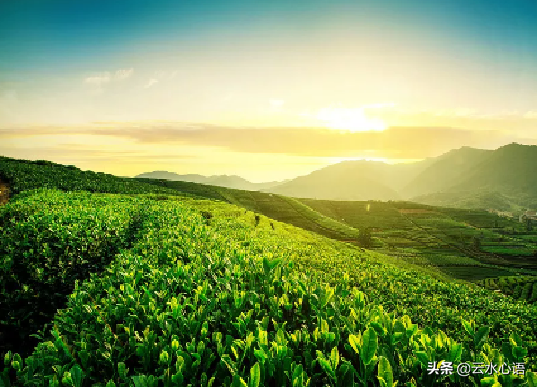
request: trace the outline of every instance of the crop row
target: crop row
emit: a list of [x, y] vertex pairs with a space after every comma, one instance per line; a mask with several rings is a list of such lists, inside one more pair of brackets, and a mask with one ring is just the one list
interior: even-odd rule
[[141, 200], [137, 198], [111, 196], [96, 196], [86, 193], [63, 195], [57, 191], [40, 191], [20, 196], [0, 209], [0, 302], [1, 308], [0, 331], [7, 342], [0, 347], [11, 349], [15, 343], [23, 353], [35, 340], [27, 339], [50, 320], [56, 309], [65, 305], [65, 296], [71, 292], [76, 279], [82, 280], [87, 277], [89, 272], [100, 272], [120, 250], [130, 248], [140, 221]]
[[19, 160], [0, 156], [0, 180], [10, 184], [10, 190], [12, 194], [17, 194], [26, 190], [31, 190], [43, 188], [58, 189], [65, 191], [82, 191], [110, 193], [135, 194], [164, 193], [168, 195], [178, 194], [175, 190], [148, 184], [131, 179], [118, 177], [108, 174], [90, 171], [83, 171], [73, 166], [62, 165], [43, 160], [32, 161], [26, 160]]
[[[519, 308], [501, 296], [455, 284], [445, 284], [422, 275], [401, 270], [383, 263], [381, 255], [364, 253], [336, 242], [278, 222], [274, 229], [266, 218], [254, 227], [249, 216], [235, 207], [220, 203], [183, 199], [145, 203], [140, 229], [131, 248], [120, 251], [103, 273], [77, 283], [66, 307], [56, 314], [51, 335], [41, 342], [29, 358], [7, 353], [2, 374], [4, 384], [27, 386], [255, 386], [393, 386], [396, 381], [401, 385], [514, 385], [537, 382], [536, 375], [528, 371], [525, 377], [511, 375], [427, 375], [428, 362], [452, 362], [517, 363], [529, 361], [527, 347], [535, 349], [534, 328], [524, 332], [525, 317], [536, 318], [535, 308]], [[75, 195], [56, 193], [39, 200], [76, 201]], [[117, 211], [132, 210], [132, 203], [113, 203]], [[415, 320], [429, 323], [420, 329]], [[500, 308], [492, 314], [490, 306]], [[76, 209], [70, 223], [75, 223]]]
[[479, 284], [487, 289], [500, 291], [505, 294], [512, 296], [515, 299], [527, 301], [529, 303], [533, 303], [537, 302], [537, 277], [533, 276], [504, 276], [497, 278], [491, 278], [480, 281]]

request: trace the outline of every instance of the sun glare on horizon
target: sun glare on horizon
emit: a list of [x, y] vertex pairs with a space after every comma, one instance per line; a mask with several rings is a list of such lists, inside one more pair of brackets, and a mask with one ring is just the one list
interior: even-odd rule
[[324, 108], [318, 111], [316, 118], [324, 123], [327, 128], [337, 130], [344, 130], [352, 132], [369, 131], [383, 131], [387, 128], [387, 124], [381, 119], [368, 117], [363, 107], [359, 108]]

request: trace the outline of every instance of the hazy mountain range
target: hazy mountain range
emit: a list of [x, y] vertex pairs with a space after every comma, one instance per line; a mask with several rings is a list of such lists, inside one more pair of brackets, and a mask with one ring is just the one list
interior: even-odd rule
[[136, 177], [159, 178], [188, 181], [248, 190], [259, 190], [288, 196], [332, 200], [409, 200], [434, 205], [473, 208], [493, 208], [507, 210], [537, 208], [537, 146], [523, 145], [513, 143], [494, 150], [487, 150], [464, 147], [452, 150], [440, 156], [409, 164], [387, 164], [382, 162], [364, 161], [347, 161], [325, 167], [304, 176], [282, 182], [252, 183], [238, 176], [223, 176], [179, 175], [171, 172], [157, 171], [143, 174]]
[[260, 191], [270, 189], [287, 181], [255, 183], [249, 181], [239, 176], [233, 175], [223, 175], [205, 176], [197, 174], [192, 174], [180, 175], [174, 172], [162, 171], [154, 171], [152, 172], [146, 172], [136, 176], [136, 178], [159, 179], [164, 179], [174, 181], [181, 181], [199, 183], [230, 188], [245, 190]]
[[350, 161], [332, 165], [273, 188], [271, 192], [294, 196], [324, 199], [355, 200], [410, 200], [426, 204], [472, 208], [494, 208], [508, 210], [537, 207], [537, 146], [521, 145], [513, 143], [494, 150], [487, 150], [464, 147], [450, 151], [440, 156], [409, 164], [387, 164], [379, 162]]

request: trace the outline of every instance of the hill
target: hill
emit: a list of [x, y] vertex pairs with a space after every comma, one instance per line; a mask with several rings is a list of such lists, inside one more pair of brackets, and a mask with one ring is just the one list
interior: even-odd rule
[[475, 168], [480, 163], [486, 159], [493, 151], [478, 149], [467, 147], [453, 150], [431, 160], [428, 167], [407, 183], [401, 190], [401, 195], [407, 199], [421, 195], [444, 192], [451, 188], [459, 182]]
[[501, 194], [512, 198], [515, 203], [522, 206], [533, 207], [537, 206], [537, 175], [534, 168], [537, 163], [537, 146], [533, 146], [516, 144], [511, 144], [502, 147], [489, 154], [488, 157], [481, 161], [459, 180], [461, 182], [455, 182], [449, 190], [451, 192], [471, 191], [476, 192], [480, 190], [495, 191]]
[[11, 194], [17, 194], [26, 190], [45, 188], [54, 188], [66, 191], [80, 191], [116, 193], [128, 194], [157, 193], [177, 194], [177, 191], [168, 189], [127, 178], [122, 178], [101, 172], [83, 171], [74, 166], [57, 164], [46, 160], [22, 160], [0, 156], [0, 180], [9, 190]]
[[537, 161], [537, 146], [510, 144], [495, 150], [486, 150], [467, 147], [452, 150], [440, 156], [408, 164], [390, 164], [368, 161], [347, 161], [325, 167], [310, 174], [296, 178], [269, 190], [274, 193], [301, 198], [311, 198], [327, 200], [406, 200], [433, 205], [482, 209], [489, 208], [517, 211], [523, 208], [537, 208], [537, 178], [532, 168]]
[[[116, 194], [124, 181], [63, 166], [10, 160], [1, 165], [10, 165], [10, 182], [17, 185], [17, 192], [0, 210], [0, 356], [0, 379], [2, 385], [129, 386], [186, 385], [199, 386], [347, 386], [352, 385], [377, 386], [386, 380], [404, 385], [487, 385], [491, 381], [507, 385], [533, 385], [537, 376], [528, 370], [522, 375], [496, 373], [492, 376], [476, 373], [466, 378], [456, 374], [430, 375], [430, 354], [455, 364], [490, 361], [496, 364], [533, 364], [537, 359], [537, 332], [531, 322], [537, 318], [537, 307], [481, 287], [434, 278], [388, 256], [297, 228], [231, 204], [183, 194], [167, 186], [179, 183], [211, 193], [210, 188], [229, 201], [239, 201], [276, 213], [294, 211], [330, 230], [351, 236], [356, 232], [349, 219], [336, 220], [295, 199], [256, 192], [241, 191], [192, 183], [161, 181], [158, 187], [132, 180], [126, 187], [150, 192], [126, 195]], [[431, 208], [406, 202], [377, 204], [382, 218], [395, 210], [402, 220], [431, 231]], [[492, 219], [481, 213], [469, 214], [448, 209], [444, 221], [447, 230], [454, 221], [485, 225]], [[30, 168], [33, 184], [39, 181], [63, 187], [64, 191], [53, 189], [21, 190], [16, 174]], [[93, 180], [81, 185], [114, 194], [76, 191], [65, 179], [77, 176]], [[535, 280], [527, 276], [518, 295], [525, 300], [534, 297]], [[372, 206], [359, 205], [370, 214]]]
[[259, 191], [272, 188], [283, 183], [281, 182], [275, 182], [253, 183], [239, 176], [233, 175], [222, 175], [206, 176], [195, 174], [180, 175], [174, 172], [162, 171], [154, 171], [152, 172], [146, 172], [136, 176], [134, 178], [153, 179], [164, 179], [172, 181], [179, 181], [199, 183], [236, 189], [256, 191]]
[[267, 191], [288, 196], [324, 199], [347, 200], [367, 200], [371, 199], [384, 200], [396, 200], [401, 197], [394, 189], [389, 187], [390, 182], [398, 170], [408, 169], [408, 166], [392, 166], [378, 162], [358, 161], [354, 162], [348, 161], [326, 167], [304, 176], [299, 177], [273, 188]]
[[[4, 385], [27, 386], [49, 379], [53, 385], [59, 374], [64, 385], [159, 385], [159, 379], [164, 385], [281, 386], [349, 386], [362, 379], [364, 386], [377, 386], [377, 380], [397, 381], [403, 385], [486, 385], [485, 373], [460, 378], [456, 373], [430, 376], [428, 352], [453, 362], [481, 362], [485, 356], [495, 362], [532, 364], [537, 353], [535, 327], [527, 324], [537, 317], [537, 309], [482, 288], [441, 281], [385, 263], [381, 254], [367, 252], [293, 227], [264, 217], [257, 220], [252, 213], [225, 203], [181, 197], [127, 196], [41, 190], [25, 192], [0, 209], [0, 219], [10, 219], [1, 232], [0, 305], [7, 306], [2, 329], [11, 329], [7, 345], [17, 343], [18, 349], [28, 333], [38, 331], [34, 318], [51, 319], [46, 330], [36, 334], [37, 347], [28, 354], [5, 354], [0, 373]], [[499, 383], [512, 385], [534, 382], [537, 376], [527, 369], [524, 375], [496, 374]], [[39, 310], [33, 298], [37, 290], [54, 301], [50, 308]], [[26, 244], [18, 246], [19, 236], [27, 235]], [[81, 262], [87, 270], [77, 270]]]
[[[399, 267], [420, 271], [441, 279], [453, 278], [468, 281], [476, 281], [481, 278], [495, 278], [505, 275], [535, 275], [537, 268], [530, 257], [537, 248], [537, 231], [528, 230], [525, 224], [481, 210], [470, 211], [428, 206], [410, 202], [348, 201], [327, 201], [311, 199], [299, 199], [261, 192], [237, 190], [194, 183], [149, 180], [153, 184], [158, 184], [193, 195], [226, 202], [237, 205], [254, 212], [325, 236], [336, 240], [386, 253], [385, 259]], [[360, 236], [360, 231], [371, 230], [372, 242], [366, 246]], [[483, 249], [475, 250], [475, 239], [479, 239]], [[509, 248], [509, 252], [492, 253], [502, 247]]]

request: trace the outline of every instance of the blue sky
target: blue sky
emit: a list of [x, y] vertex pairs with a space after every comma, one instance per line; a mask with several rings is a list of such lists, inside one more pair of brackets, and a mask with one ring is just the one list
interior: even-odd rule
[[[415, 126], [454, 127], [463, 130], [489, 130], [507, 126], [513, 130], [504, 139], [537, 137], [534, 121], [537, 109], [537, 1], [416, 1], [387, 0], [373, 1], [146, 1], [24, 0], [0, 2], [0, 126], [78, 125], [107, 121], [132, 123], [159, 120], [229, 126], [313, 127], [318, 126], [341, 130], [365, 131], [384, 126]], [[11, 134], [10, 149], [0, 147], [0, 152], [21, 155], [16, 149], [20, 147]], [[379, 158], [387, 157], [380, 149], [374, 150]], [[491, 147], [498, 144], [484, 141], [480, 146]]]

